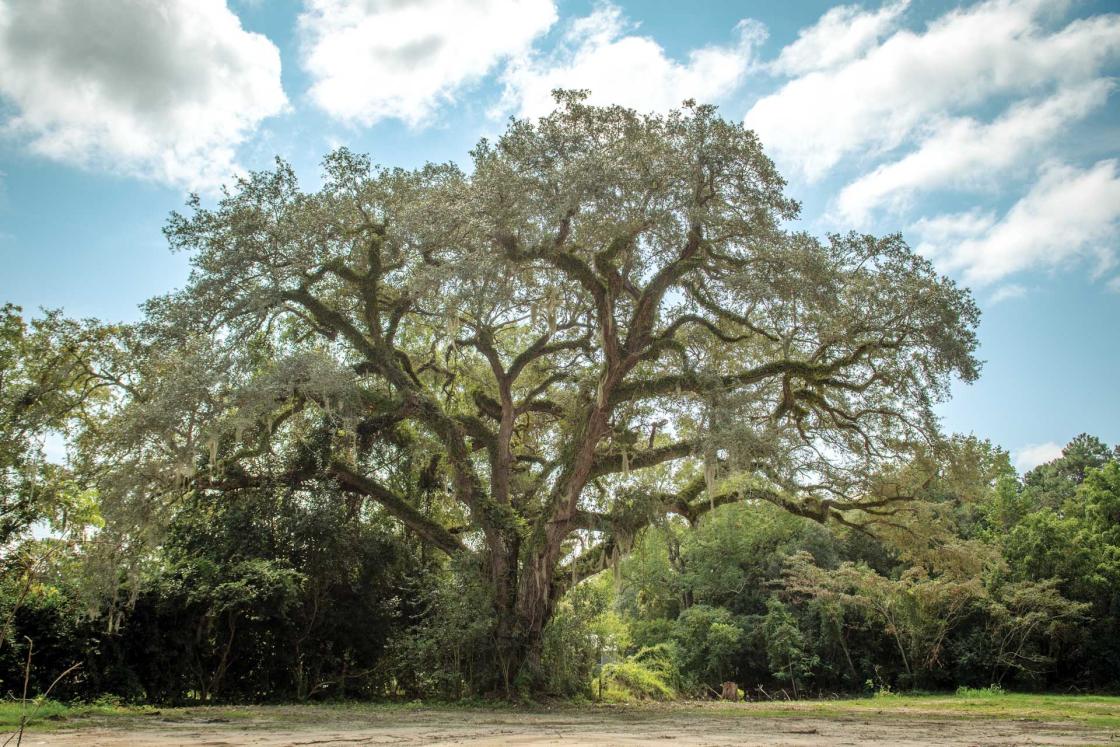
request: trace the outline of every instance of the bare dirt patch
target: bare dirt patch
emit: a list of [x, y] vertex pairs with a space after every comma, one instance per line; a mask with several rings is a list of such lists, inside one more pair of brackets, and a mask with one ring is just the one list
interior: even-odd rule
[[432, 745], [625, 745], [648, 744], [709, 745], [893, 745], [899, 747], [978, 745], [1065, 745], [1120, 744], [1120, 734], [1115, 729], [1079, 723], [946, 716], [930, 717], [880, 711], [815, 718], [808, 707], [803, 715], [771, 716], [747, 704], [717, 709], [683, 706], [660, 709], [560, 709], [554, 712], [470, 709], [326, 709], [303, 708], [250, 709], [234, 719], [224, 720], [198, 715], [171, 721], [158, 715], [119, 723], [90, 724], [79, 728], [24, 735], [24, 744], [56, 747], [205, 745], [212, 747], [239, 745], [279, 746]]

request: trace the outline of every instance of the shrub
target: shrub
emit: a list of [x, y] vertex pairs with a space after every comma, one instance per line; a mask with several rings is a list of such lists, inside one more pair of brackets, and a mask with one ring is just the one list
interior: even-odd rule
[[[603, 699], [614, 702], [625, 702], [631, 700], [670, 700], [675, 698], [677, 694], [675, 690], [666, 679], [664, 674], [648, 665], [640, 662], [631, 657], [625, 661], [605, 665], [601, 672]], [[598, 679], [593, 681], [593, 688], [598, 691], [599, 683]]]

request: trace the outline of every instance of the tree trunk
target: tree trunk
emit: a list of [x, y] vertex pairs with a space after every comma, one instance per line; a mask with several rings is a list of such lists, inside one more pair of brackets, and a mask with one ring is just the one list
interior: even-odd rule
[[511, 552], [504, 554], [504, 559], [493, 564], [496, 622], [496, 652], [498, 668], [498, 681], [494, 689], [507, 697], [513, 697], [521, 692], [538, 692], [544, 684], [542, 661], [544, 630], [555, 609], [556, 586], [554, 577], [559, 551], [546, 546], [543, 551], [524, 553], [523, 566], [519, 568], [517, 553]]
[[495, 674], [489, 688], [494, 693], [509, 698], [515, 694], [517, 682], [525, 657], [521, 632], [522, 626], [518, 614], [519, 556], [520, 542], [517, 537], [506, 540], [491, 541], [490, 571], [493, 591], [493, 605], [495, 617]]
[[525, 692], [534, 693], [540, 691], [546, 683], [542, 663], [544, 629], [553, 611], [553, 605], [546, 595], [536, 594], [530, 597], [520, 597], [515, 607], [498, 620], [499, 642], [499, 662], [503, 679], [502, 686], [506, 697], [512, 697]]

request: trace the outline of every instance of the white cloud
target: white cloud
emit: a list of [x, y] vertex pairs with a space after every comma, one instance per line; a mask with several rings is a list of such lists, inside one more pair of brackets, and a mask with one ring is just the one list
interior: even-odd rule
[[305, 0], [305, 9], [299, 19], [304, 65], [314, 81], [309, 94], [317, 105], [332, 116], [347, 122], [368, 125], [386, 118], [397, 118], [415, 126], [430, 118], [440, 104], [451, 100], [462, 87], [480, 78], [506, 58], [521, 53], [557, 20], [553, 0], [410, 0]]
[[994, 305], [1009, 300], [1020, 298], [1026, 295], [1027, 290], [1025, 286], [1018, 284], [1008, 284], [999, 287], [993, 293], [989, 299], [989, 304]]
[[236, 171], [236, 150], [266, 117], [282, 112], [287, 103], [280, 81], [279, 50], [262, 35], [246, 32], [223, 0], [111, 0], [84, 2], [0, 0], [0, 94], [15, 105], [16, 112], [3, 126], [8, 133], [25, 139], [32, 152], [63, 162], [127, 174], [194, 189], [213, 189]]
[[909, 4], [909, 0], [903, 0], [893, 4], [885, 5], [877, 12], [869, 13], [854, 5], [837, 6], [829, 10], [814, 25], [802, 30], [796, 40], [784, 48], [769, 68], [778, 74], [798, 75], [818, 70], [824, 70], [859, 57], [897, 27], [898, 22]]
[[683, 63], [668, 57], [663, 47], [651, 38], [630, 33], [630, 25], [616, 6], [605, 4], [599, 6], [591, 15], [574, 21], [559, 48], [548, 55], [526, 54], [512, 62], [504, 74], [505, 94], [500, 109], [525, 117], [545, 115], [555, 107], [550, 91], [557, 88], [588, 89], [593, 104], [618, 104], [644, 111], [663, 110], [678, 106], [689, 97], [707, 104], [721, 99], [738, 87], [754, 63], [754, 49], [766, 35], [760, 24], [744, 20], [736, 28], [737, 38], [734, 43], [724, 46], [709, 46], [692, 50]]
[[885, 152], [898, 146], [932, 117], [984, 104], [994, 96], [1030, 94], [1093, 80], [1120, 51], [1120, 15], [1102, 15], [1074, 21], [1056, 31], [1047, 27], [1051, 20], [1067, 3], [1050, 0], [990, 0], [937, 17], [922, 31], [899, 30], [859, 56], [825, 70], [812, 70], [785, 83], [778, 91], [759, 100], [744, 117], [784, 168], [793, 168], [810, 180], [818, 179], [843, 158], [858, 152], [865, 155]]
[[1056, 459], [1062, 456], [1062, 446], [1054, 442], [1048, 442], [1040, 444], [1031, 444], [1014, 451], [1014, 464], [1020, 473], [1024, 473], [1039, 465]]
[[841, 191], [837, 200], [837, 209], [842, 219], [858, 225], [865, 225], [874, 209], [882, 205], [897, 209], [904, 206], [918, 192], [947, 187], [966, 188], [991, 184], [997, 175], [1019, 166], [1038, 154], [1040, 148], [1064, 131], [1070, 123], [1083, 118], [1105, 103], [1114, 83], [1108, 79], [1099, 79], [1063, 90], [1041, 102], [1027, 101], [1014, 105], [993, 122], [984, 124], [970, 118], [953, 119], [937, 126], [931, 136], [903, 158], [880, 166], [849, 184]]
[[951, 243], [980, 235], [990, 230], [996, 224], [996, 218], [993, 213], [976, 210], [951, 214], [944, 214], [920, 219], [911, 226], [911, 231], [922, 237], [923, 242], [922, 251], [928, 255], [940, 259], [941, 250]]
[[923, 238], [918, 249], [951, 271], [962, 271], [966, 282], [982, 285], [990, 284], [1012, 273], [1036, 267], [1053, 267], [1077, 260], [1094, 260], [1098, 274], [1115, 264], [1116, 243], [1120, 233], [1120, 177], [1117, 160], [1104, 160], [1085, 170], [1055, 163], [1045, 165], [1037, 182], [999, 221], [991, 214], [976, 212], [938, 216], [918, 221], [911, 229]]

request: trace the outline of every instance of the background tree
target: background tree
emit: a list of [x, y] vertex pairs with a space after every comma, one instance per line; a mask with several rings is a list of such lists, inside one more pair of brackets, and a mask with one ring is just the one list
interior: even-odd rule
[[27, 322], [18, 307], [8, 303], [0, 308], [0, 548], [22, 538], [36, 521], [51, 525], [58, 531], [81, 526], [89, 517], [90, 499], [75, 483], [70, 472], [62, 465], [47, 460], [45, 448], [48, 437], [62, 444], [67, 433], [79, 431], [78, 425], [89, 415], [107, 404], [117, 382], [107, 373], [108, 363], [119, 351], [117, 344], [122, 329], [92, 321], [76, 322], [53, 310]]
[[1029, 507], [1002, 525], [993, 523], [990, 535], [1007, 560], [1009, 581], [1020, 583], [1053, 582], [1062, 597], [1081, 603], [1086, 622], [1071, 641], [1067, 636], [1065, 650], [1041, 651], [1045, 659], [1059, 660], [1058, 676], [1078, 681], [1080, 687], [1101, 687], [1120, 681], [1120, 530], [1120, 467], [1115, 450], [1110, 451], [1097, 438], [1083, 434], [1072, 440], [1060, 457], [1029, 472], [1013, 497], [1018, 505]]
[[761, 631], [771, 671], [780, 680], [789, 682], [795, 699], [799, 696], [799, 679], [804, 686], [804, 679], [810, 675], [813, 666], [816, 662], [807, 653], [803, 633], [796, 623], [796, 619], [783, 603], [774, 596], [767, 601], [767, 613], [762, 620]]
[[968, 293], [937, 274], [897, 236], [834, 235], [823, 241], [782, 227], [798, 210], [753, 133], [695, 104], [662, 116], [585, 105], [583, 93], [564, 93], [556, 112], [537, 121], [513, 121], [498, 141], [475, 147], [471, 172], [433, 163], [414, 171], [372, 168], [368, 160], [341, 149], [327, 158], [322, 189], [304, 193], [286, 163], [243, 180], [211, 210], [194, 201], [191, 216], [173, 215], [165, 230], [173, 248], [191, 252], [194, 271], [186, 289], [148, 305], [145, 376], [112, 428], [120, 435], [103, 456], [99, 486], [113, 510], [152, 523], [184, 492], [279, 484], [306, 492], [331, 486], [376, 503], [439, 552], [472, 558], [492, 592], [499, 688], [538, 682], [542, 632], [564, 590], [626, 549], [639, 529], [669, 512], [694, 521], [716, 505], [747, 499], [769, 501], [802, 516], [856, 526], [888, 518], [908, 496], [887, 469], [939, 438], [931, 405], [946, 394], [951, 375], [974, 379], [977, 311]]

